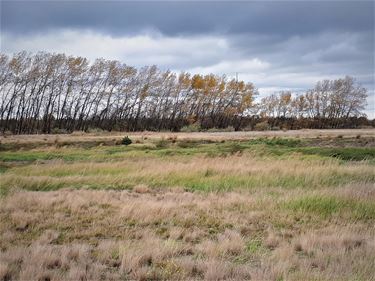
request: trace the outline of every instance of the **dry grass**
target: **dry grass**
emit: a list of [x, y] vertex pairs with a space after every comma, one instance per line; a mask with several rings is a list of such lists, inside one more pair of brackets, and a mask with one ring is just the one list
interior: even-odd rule
[[[73, 147], [56, 145], [65, 142], [115, 142], [120, 135], [95, 135], [79, 134], [63, 136], [46, 136], [10, 136], [0, 141], [10, 144], [18, 142], [19, 146], [2, 146], [0, 167], [0, 280], [250, 280], [375, 280], [375, 217], [374, 130], [331, 130], [327, 131], [308, 130], [291, 132], [252, 132], [176, 134], [160, 133], [136, 133], [133, 137], [136, 144], [126, 147], [81, 146]], [[267, 144], [265, 140], [241, 142], [228, 141], [215, 143], [180, 141], [186, 138], [212, 140], [251, 138], [270, 135], [320, 138], [301, 141], [276, 139]], [[325, 147], [343, 156], [339, 158], [320, 151], [321, 135], [326, 138]], [[358, 148], [357, 139], [348, 137], [362, 135], [360, 142], [367, 145], [366, 151]], [[163, 137], [168, 141], [167, 146], [158, 143], [154, 140]], [[45, 142], [46, 146], [32, 146], [37, 141]], [[363, 153], [364, 157], [355, 157], [358, 153]]]
[[[343, 218], [310, 218], [306, 215], [298, 215], [280, 207], [285, 202], [303, 196], [307, 193], [300, 190], [285, 191], [283, 195], [275, 199], [274, 194], [279, 189], [265, 191], [261, 189], [251, 192], [203, 193], [192, 193], [179, 190], [145, 192], [146, 185], [131, 191], [60, 190], [42, 193], [38, 192], [15, 192], [2, 199], [0, 210], [1, 227], [0, 258], [1, 279], [38, 280], [115, 280], [123, 278], [140, 280], [153, 279], [195, 279], [218, 280], [228, 279], [279, 280], [283, 279], [292, 280], [310, 279], [325, 280], [371, 280], [375, 273], [375, 258], [374, 221], [347, 221]], [[324, 190], [322, 192], [339, 198], [348, 196], [348, 190], [358, 188], [357, 200], [366, 200], [363, 194], [373, 194], [374, 186], [364, 185]]]
[[[323, 130], [309, 129], [304, 129], [302, 130], [278, 131], [260, 131], [238, 132], [205, 132], [183, 133], [159, 132], [132, 132], [127, 134], [130, 138], [135, 140], [160, 139], [167, 139], [182, 140], [186, 139], [199, 140], [210, 140], [214, 141], [229, 140], [239, 140], [263, 137], [286, 137], [309, 138], [315, 138], [319, 137], [324, 138], [336, 138], [340, 136], [344, 138], [361, 136], [362, 137], [375, 137], [375, 129], [327, 129]], [[12, 143], [17, 142], [21, 144], [30, 143], [39, 143], [50, 144], [56, 142], [80, 142], [95, 141], [100, 142], [121, 140], [124, 136], [124, 133], [116, 132], [90, 133], [74, 132], [73, 134], [51, 135], [45, 135], [41, 134], [37, 135], [22, 135], [0, 136], [0, 142], [5, 143]]]

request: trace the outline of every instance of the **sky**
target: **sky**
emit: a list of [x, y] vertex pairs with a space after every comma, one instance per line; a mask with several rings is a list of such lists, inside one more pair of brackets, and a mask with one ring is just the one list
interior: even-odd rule
[[44, 51], [83, 56], [93, 60], [97, 58], [115, 59], [133, 66], [156, 65], [163, 69], [206, 74], [211, 73], [233, 77], [238, 73], [239, 79], [254, 83], [260, 92], [260, 97], [283, 90], [289, 90], [299, 93], [313, 87], [318, 80], [339, 78], [349, 75], [355, 77], [359, 83], [368, 89], [369, 96], [366, 112], [369, 118], [375, 118], [374, 39], [374, 1], [349, 1], [345, 0], [325, 1], [144, 1], [13, 1], [0, 0], [1, 15], [0, 36], [0, 48], [2, 53], [12, 54], [24, 50], [31, 52]]

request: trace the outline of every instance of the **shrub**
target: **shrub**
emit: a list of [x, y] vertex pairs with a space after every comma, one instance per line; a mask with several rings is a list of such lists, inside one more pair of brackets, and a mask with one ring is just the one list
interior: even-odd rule
[[267, 121], [262, 121], [264, 122], [257, 123], [255, 126], [255, 130], [260, 131], [270, 130], [269, 129], [270, 127]]
[[133, 142], [132, 141], [128, 136], [126, 136], [122, 139], [121, 144], [124, 145], [129, 145]]

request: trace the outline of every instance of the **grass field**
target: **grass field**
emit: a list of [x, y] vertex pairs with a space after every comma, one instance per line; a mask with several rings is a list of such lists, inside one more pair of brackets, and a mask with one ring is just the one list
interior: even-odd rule
[[133, 142], [130, 146], [119, 145], [121, 134], [77, 134], [69, 135], [9, 136], [0, 140], [0, 280], [177, 280], [224, 280], [375, 280], [375, 130], [312, 130], [287, 132], [169, 133], [134, 133], [129, 135]]

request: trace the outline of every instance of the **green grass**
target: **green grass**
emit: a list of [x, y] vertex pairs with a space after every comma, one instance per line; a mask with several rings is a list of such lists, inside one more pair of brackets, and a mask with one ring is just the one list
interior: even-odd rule
[[[251, 140], [214, 142], [199, 140], [164, 140], [128, 145], [84, 147], [75, 146], [61, 147], [41, 147], [29, 150], [0, 151], [0, 188], [3, 190], [15, 187], [31, 190], [54, 190], [64, 187], [80, 188], [127, 189], [139, 184], [145, 184], [154, 188], [159, 188], [179, 186], [192, 191], [227, 191], [238, 189], [266, 188], [271, 187], [312, 189], [323, 187], [332, 187], [352, 183], [375, 183], [375, 174], [369, 172], [369, 168], [375, 163], [375, 148], [347, 147], [340, 148], [328, 147], [308, 147], [308, 140], [274, 138], [270, 139], [261, 138]], [[256, 173], [238, 173], [234, 171], [225, 172], [208, 167], [201, 170], [191, 171], [180, 170], [166, 173], [162, 170], [156, 174], [151, 171], [154, 167], [138, 163], [147, 163], [151, 160], [155, 161], [155, 166], [164, 165], [169, 162], [176, 163], [186, 163], [202, 157], [212, 159], [225, 167], [227, 160], [230, 156], [239, 160], [252, 159], [264, 167]], [[43, 165], [49, 165], [48, 160], [59, 160], [62, 164], [55, 164], [52, 169], [43, 170]], [[276, 168], [268, 169], [268, 163], [273, 161], [280, 161], [281, 169]], [[70, 168], [69, 163], [88, 163], [80, 168]], [[300, 165], [307, 168], [296, 173], [293, 166]], [[90, 163], [109, 163], [108, 166], [94, 166]], [[121, 161], [121, 166], [111, 166], [110, 163]], [[138, 173], [143, 169], [150, 173]], [[363, 165], [364, 169], [358, 169], [358, 165]], [[319, 170], [312, 170], [316, 174], [311, 174], [310, 168]], [[364, 161], [357, 164], [352, 161]], [[323, 167], [332, 167], [327, 170]]]
[[305, 148], [300, 148], [295, 151], [297, 151], [307, 155], [317, 155], [326, 157], [330, 157], [337, 158], [343, 160], [350, 161], [354, 161], [371, 160], [375, 158], [375, 148], [371, 147], [350, 147], [340, 148], [318, 147], [303, 147]]
[[257, 254], [262, 253], [267, 251], [266, 247], [263, 245], [263, 241], [259, 238], [255, 238], [250, 240], [246, 243], [246, 251], [251, 254]]
[[6, 165], [4, 165], [0, 163], [0, 174], [4, 173], [10, 168]]
[[291, 147], [295, 147], [299, 146], [304, 143], [302, 141], [298, 139], [278, 138], [274, 138], [270, 139], [266, 138], [257, 138], [259, 139], [250, 140], [249, 143], [252, 144], [264, 144], [270, 146], [274, 146]]
[[[128, 189], [140, 184], [145, 184], [153, 188], [161, 188], [179, 186], [191, 191], [219, 191], [223, 192], [238, 189], [250, 189], [276, 187], [280, 187], [285, 189], [302, 188], [309, 190], [322, 187], [342, 185], [348, 183], [370, 183], [375, 181], [375, 175], [365, 170], [357, 172], [346, 172], [334, 169], [320, 174], [312, 174], [308, 171], [297, 174], [291, 169], [279, 174], [266, 170], [261, 173], [238, 173], [234, 170], [224, 172], [210, 168], [192, 171], [180, 169], [172, 172], [152, 172], [152, 166], [146, 164], [149, 160], [145, 159], [139, 164], [132, 161], [141, 161], [138, 157], [115, 166], [110, 163], [97, 166], [85, 163], [80, 169], [63, 162], [55, 164], [48, 169], [43, 169], [43, 163], [36, 166], [29, 165], [11, 168], [1, 175], [0, 189], [6, 189], [16, 187], [29, 190], [37, 190], [41, 191], [54, 190], [65, 187], [78, 188], [86, 187], [94, 189]], [[179, 157], [173, 156], [159, 162], [154, 160], [155, 164], [164, 165], [170, 161], [177, 164], [195, 160], [185, 160]], [[267, 162], [258, 162], [266, 168]], [[226, 161], [226, 158], [218, 158], [217, 161]], [[320, 162], [312, 162], [311, 165], [320, 165]], [[287, 166], [294, 162], [289, 161], [284, 163]], [[144, 169], [147, 167], [144, 173], [138, 173]]]
[[347, 216], [354, 220], [375, 220], [375, 202], [360, 201], [349, 199], [330, 196], [316, 196], [308, 196], [301, 198], [295, 199], [284, 204], [284, 206], [286, 209], [305, 214], [313, 214], [321, 217], [325, 219], [330, 218], [334, 216], [346, 217]]
[[375, 160], [375, 147], [309, 147], [308, 142], [297, 139], [288, 139], [276, 138], [270, 139], [262, 138], [247, 141], [230, 141], [213, 143], [205, 141], [182, 140], [175, 143], [167, 140], [159, 140], [154, 143], [142, 144], [134, 144], [127, 146], [114, 146], [74, 147], [64, 147], [51, 149], [41, 148], [30, 150], [18, 150], [14, 151], [6, 150], [0, 152], [0, 161], [7, 162], [30, 162], [41, 160], [61, 159], [65, 161], [106, 161], [122, 159], [128, 157], [154, 156], [159, 157], [178, 155], [192, 156], [193, 155], [205, 155], [212, 157], [231, 155], [246, 152], [250, 152], [257, 156], [283, 157], [295, 154], [333, 158], [346, 161]]

